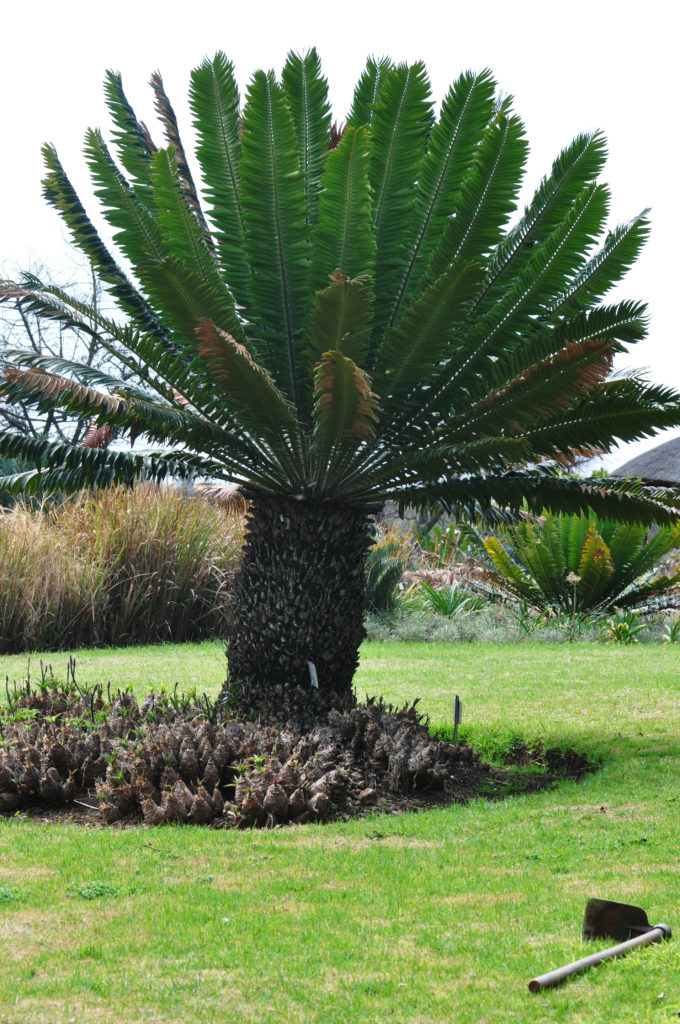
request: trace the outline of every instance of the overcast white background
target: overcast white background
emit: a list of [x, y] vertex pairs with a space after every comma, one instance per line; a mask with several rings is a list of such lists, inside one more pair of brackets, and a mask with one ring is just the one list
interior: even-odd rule
[[[242, 93], [254, 68], [281, 68], [287, 51], [317, 46], [329, 82], [334, 115], [342, 121], [367, 55], [388, 55], [399, 61], [425, 60], [437, 100], [462, 69], [491, 67], [503, 91], [515, 96], [515, 108], [525, 122], [531, 153], [524, 199], [561, 149], [580, 131], [602, 128], [608, 137], [610, 157], [604, 178], [612, 187], [611, 225], [652, 207], [652, 236], [637, 265], [612, 297], [641, 299], [650, 303], [650, 336], [627, 356], [624, 365], [645, 368], [651, 380], [680, 389], [677, 301], [679, 212], [678, 193], [677, 31], [670, 22], [672, 6], [655, 0], [640, 2], [523, 0], [372, 2], [323, 3], [292, 0], [212, 3], [205, 0], [120, 0], [108, 3], [34, 0], [30, 5], [3, 5], [0, 69], [3, 150], [0, 162], [0, 271], [11, 277], [18, 266], [49, 265], [54, 276], [66, 280], [78, 273], [56, 215], [41, 199], [41, 143], [51, 141], [92, 216], [95, 212], [81, 151], [86, 126], [109, 128], [101, 85], [106, 67], [120, 70], [128, 99], [153, 131], [153, 105], [147, 82], [151, 72], [159, 68], [187, 139], [191, 134], [186, 101], [190, 71], [206, 55], [222, 48], [234, 63]], [[657, 442], [633, 444], [606, 462], [613, 467]]]

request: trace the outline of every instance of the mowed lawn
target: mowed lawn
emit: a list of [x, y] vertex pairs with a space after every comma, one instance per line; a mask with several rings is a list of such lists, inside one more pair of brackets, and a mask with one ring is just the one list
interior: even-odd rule
[[[528, 993], [530, 977], [584, 954], [579, 931], [586, 899], [593, 894], [643, 905], [653, 921], [664, 921], [680, 932], [680, 653], [675, 647], [580, 645], [445, 645], [366, 643], [356, 689], [400, 703], [418, 697], [435, 726], [450, 725], [454, 694], [463, 700], [464, 736], [492, 754], [518, 737], [576, 747], [603, 759], [603, 769], [585, 780], [534, 796], [331, 825], [236, 833], [186, 827], [82, 830], [70, 825], [48, 826], [13, 818], [0, 820], [0, 1022], [88, 1022], [390, 1022], [648, 1022], [677, 1020], [680, 1009], [680, 947], [675, 940], [637, 952], [541, 995]], [[226, 667], [219, 644], [76, 653], [78, 679], [135, 687], [139, 695], [153, 685], [219, 691]], [[0, 658], [0, 679], [25, 676], [27, 658]], [[44, 657], [63, 677], [67, 654]], [[31, 674], [39, 675], [39, 656], [32, 657]]]

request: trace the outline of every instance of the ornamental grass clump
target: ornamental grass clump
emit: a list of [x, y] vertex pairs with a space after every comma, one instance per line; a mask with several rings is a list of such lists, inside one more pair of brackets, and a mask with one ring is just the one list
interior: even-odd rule
[[83, 495], [54, 507], [33, 508], [22, 503], [0, 514], [0, 653], [16, 653], [28, 650], [72, 649], [82, 646], [194, 640], [225, 633], [227, 595], [242, 541], [241, 514], [176, 489], [144, 484], [132, 489], [117, 487]]

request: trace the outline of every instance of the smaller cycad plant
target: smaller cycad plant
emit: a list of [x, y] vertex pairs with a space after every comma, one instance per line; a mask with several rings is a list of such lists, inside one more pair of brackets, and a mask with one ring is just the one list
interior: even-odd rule
[[409, 560], [409, 539], [392, 527], [383, 530], [376, 526], [374, 542], [366, 557], [366, 609], [371, 613], [384, 614], [394, 610], [398, 604], [399, 588]]
[[475, 535], [480, 553], [485, 563], [487, 577], [502, 592], [540, 610], [551, 609], [573, 616], [577, 613], [629, 607], [671, 589], [680, 588], [680, 566], [673, 553], [680, 547], [680, 523], [661, 528], [650, 538], [647, 526], [601, 519], [594, 515], [547, 514], [543, 517], [506, 527], [491, 536]]

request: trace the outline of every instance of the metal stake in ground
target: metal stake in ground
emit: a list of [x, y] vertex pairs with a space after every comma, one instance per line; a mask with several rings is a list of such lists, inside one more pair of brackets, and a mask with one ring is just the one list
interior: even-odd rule
[[458, 695], [455, 695], [453, 715], [454, 720], [453, 737], [453, 744], [454, 748], [457, 747], [457, 743], [458, 727], [462, 718], [462, 703]]

